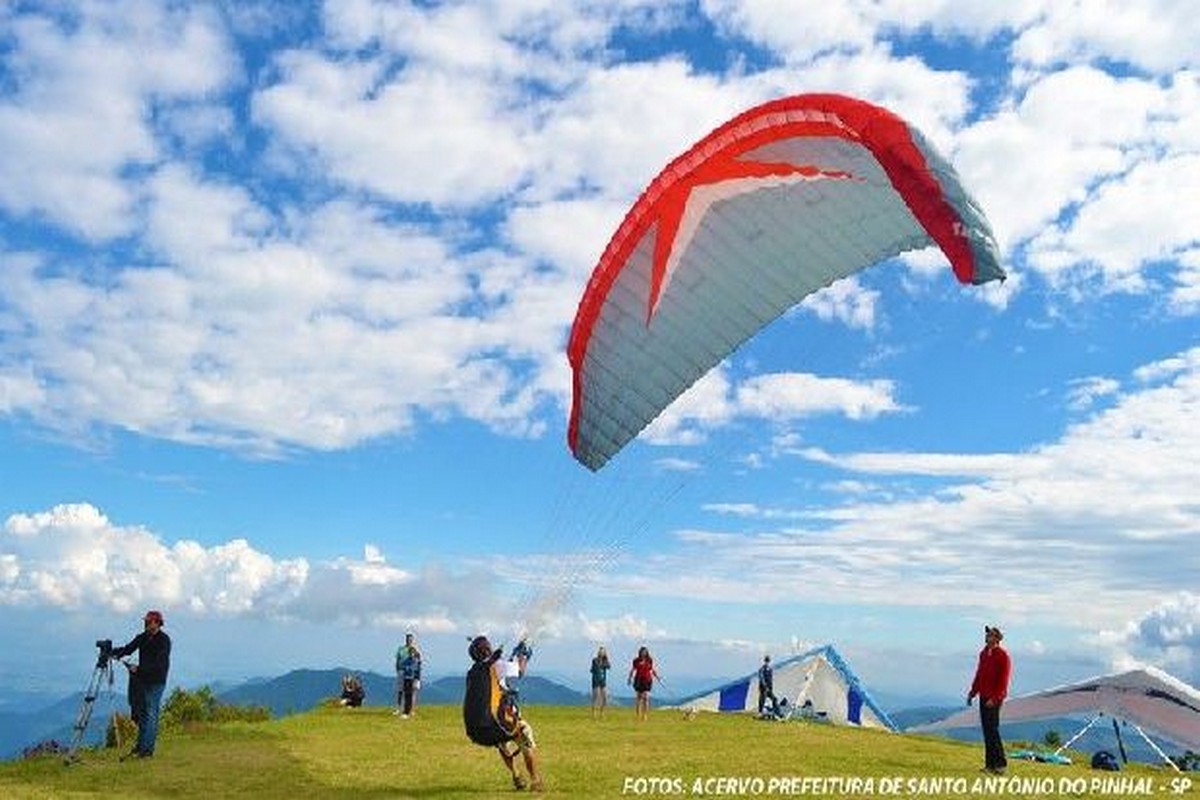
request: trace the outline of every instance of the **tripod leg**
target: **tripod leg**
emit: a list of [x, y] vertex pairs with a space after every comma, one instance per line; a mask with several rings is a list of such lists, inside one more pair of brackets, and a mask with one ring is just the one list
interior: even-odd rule
[[74, 726], [72, 740], [64, 760], [68, 765], [77, 759], [77, 753], [86, 732], [104, 677], [108, 676], [111, 682], [111, 667], [107, 665], [97, 665], [94, 670], [85, 692]]

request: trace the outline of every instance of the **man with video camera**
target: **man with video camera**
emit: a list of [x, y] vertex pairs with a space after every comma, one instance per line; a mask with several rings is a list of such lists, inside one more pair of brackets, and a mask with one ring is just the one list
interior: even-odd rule
[[[128, 755], [134, 758], [147, 758], [153, 756], [158, 730], [160, 706], [170, 664], [171, 639], [162, 629], [164, 622], [161, 612], [152, 609], [144, 615], [144, 630], [126, 645], [112, 650], [112, 658], [121, 658], [136, 651], [139, 653], [138, 664], [129, 664], [131, 705], [138, 728], [138, 738], [135, 747]], [[135, 695], [141, 700], [140, 704], [134, 702]]]

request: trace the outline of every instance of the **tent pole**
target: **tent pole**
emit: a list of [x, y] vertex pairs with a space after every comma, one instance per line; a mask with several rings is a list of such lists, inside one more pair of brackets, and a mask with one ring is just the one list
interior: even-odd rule
[[1169, 765], [1177, 772], [1182, 772], [1179, 766], [1162, 751], [1159, 747], [1137, 724], [1133, 723], [1127, 722], [1137, 731], [1151, 748]]
[[1097, 722], [1105, 715], [1101, 712], [1090, 719], [1083, 728], [1079, 731], [1065, 743], [1061, 745], [1058, 749], [1054, 751], [1054, 755], [1059, 755], [1083, 735]]

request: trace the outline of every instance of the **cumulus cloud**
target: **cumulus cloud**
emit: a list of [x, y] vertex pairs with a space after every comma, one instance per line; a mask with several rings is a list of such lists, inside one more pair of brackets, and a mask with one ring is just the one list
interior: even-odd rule
[[1088, 377], [1073, 381], [1068, 394], [1067, 403], [1070, 408], [1077, 411], [1088, 409], [1100, 399], [1115, 394], [1120, 388], [1120, 384], [1111, 378]]
[[314, 563], [306, 559], [276, 559], [241, 538], [208, 547], [190, 539], [169, 543], [143, 526], [119, 526], [90, 503], [63, 504], [43, 512], [10, 515], [0, 533], [0, 605], [22, 608], [52, 608], [66, 610], [100, 608], [126, 614], [149, 606], [162, 607], [167, 614], [182, 612], [200, 618], [292, 619], [308, 622], [350, 622], [363, 625], [417, 625], [427, 630], [454, 630], [466, 620], [485, 616], [494, 603], [486, 582], [475, 574], [453, 574], [433, 565], [417, 573], [391, 566], [377, 546], [367, 545], [361, 558], [340, 557], [331, 561]]
[[1079, 59], [1124, 62], [1145, 70], [1157, 72], [1196, 67], [1200, 64], [1195, 48], [1187, 44], [1200, 38], [1200, 23], [1186, 0], [1153, 0], [1134, 4], [1103, 5], [1084, 2], [1058, 3], [1039, 3], [1039, 19], [1021, 32], [1013, 46], [1014, 56], [1021, 61], [1043, 66]]
[[18, 15], [6, 22], [12, 47], [6, 54], [17, 88], [0, 99], [0, 207], [22, 217], [42, 217], [90, 240], [104, 240], [133, 232], [140, 193], [138, 183], [127, 178], [127, 173], [150, 167], [163, 156], [149, 109], [162, 106], [169, 117], [181, 107], [204, 108], [208, 97], [223, 90], [234, 79], [235, 57], [217, 16], [210, 8], [168, 6], [140, 0], [82, 5], [66, 10], [59, 25], [46, 15]]
[[1116, 650], [1115, 662], [1120, 663], [1146, 662], [1156, 664], [1194, 685], [1200, 681], [1200, 595], [1185, 590], [1165, 599], [1149, 609], [1141, 616], [1128, 622], [1120, 628], [1103, 632], [1100, 638]]
[[494, 84], [448, 72], [408, 68], [395, 79], [383, 80], [390, 64], [336, 60], [314, 53], [288, 53], [280, 59], [281, 81], [256, 95], [255, 119], [278, 132], [281, 145], [296, 150], [288, 158], [312, 158], [315, 168], [335, 180], [362, 187], [398, 202], [428, 202], [441, 206], [465, 206], [496, 198], [521, 180], [528, 170], [529, 152], [523, 141], [521, 119], [506, 119], [507, 103]]
[[1200, 596], [1189, 592], [1180, 592], [1177, 597], [1164, 602], [1149, 612], [1137, 622], [1134, 628], [1137, 644], [1144, 647], [1165, 650], [1176, 648], [1186, 648], [1194, 654], [1200, 653]]
[[618, 617], [603, 619], [593, 619], [583, 615], [578, 618], [578, 634], [581, 638], [598, 642], [610, 642], [616, 639], [625, 639], [637, 641], [660, 639], [668, 635], [666, 631], [650, 623], [645, 619], [632, 614], [625, 614]]
[[707, 432], [737, 419], [757, 419], [775, 423], [782, 423], [824, 414], [840, 414], [851, 420], [865, 420], [906, 410], [894, 397], [894, 383], [885, 379], [858, 381], [840, 378], [829, 378], [803, 373], [778, 373], [758, 375], [736, 383], [726, 367], [718, 367], [699, 380], [662, 413], [642, 434], [643, 440], [654, 443], [693, 444], [704, 440]]
[[880, 295], [878, 291], [864, 289], [854, 277], [837, 282], [806, 297], [800, 307], [811, 312], [823, 321], [838, 320], [847, 327], [868, 330], [874, 329], [877, 314], [876, 310]]
[[151, 604], [218, 613], [238, 613], [254, 608], [279, 608], [307, 578], [308, 564], [302, 560], [276, 562], [238, 539], [209, 549], [187, 540], [170, 547], [145, 528], [115, 526], [94, 505], [71, 504], [32, 514], [15, 514], [5, 521], [3, 547], [10, 564], [0, 595], [5, 605], [54, 607], [72, 609], [94, 605], [124, 612]]

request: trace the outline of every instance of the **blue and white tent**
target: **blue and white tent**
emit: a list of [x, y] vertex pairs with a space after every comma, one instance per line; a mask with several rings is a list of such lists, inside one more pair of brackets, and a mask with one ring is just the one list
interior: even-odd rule
[[[792, 709], [802, 709], [809, 700], [813, 714], [834, 724], [849, 724], [895, 731], [896, 727], [882, 708], [874, 701], [864, 685], [832, 645], [825, 645], [774, 664], [773, 686], [776, 697], [787, 702]], [[700, 711], [735, 712], [758, 712], [757, 671], [748, 675], [708, 691], [684, 699], [672, 707]]]

